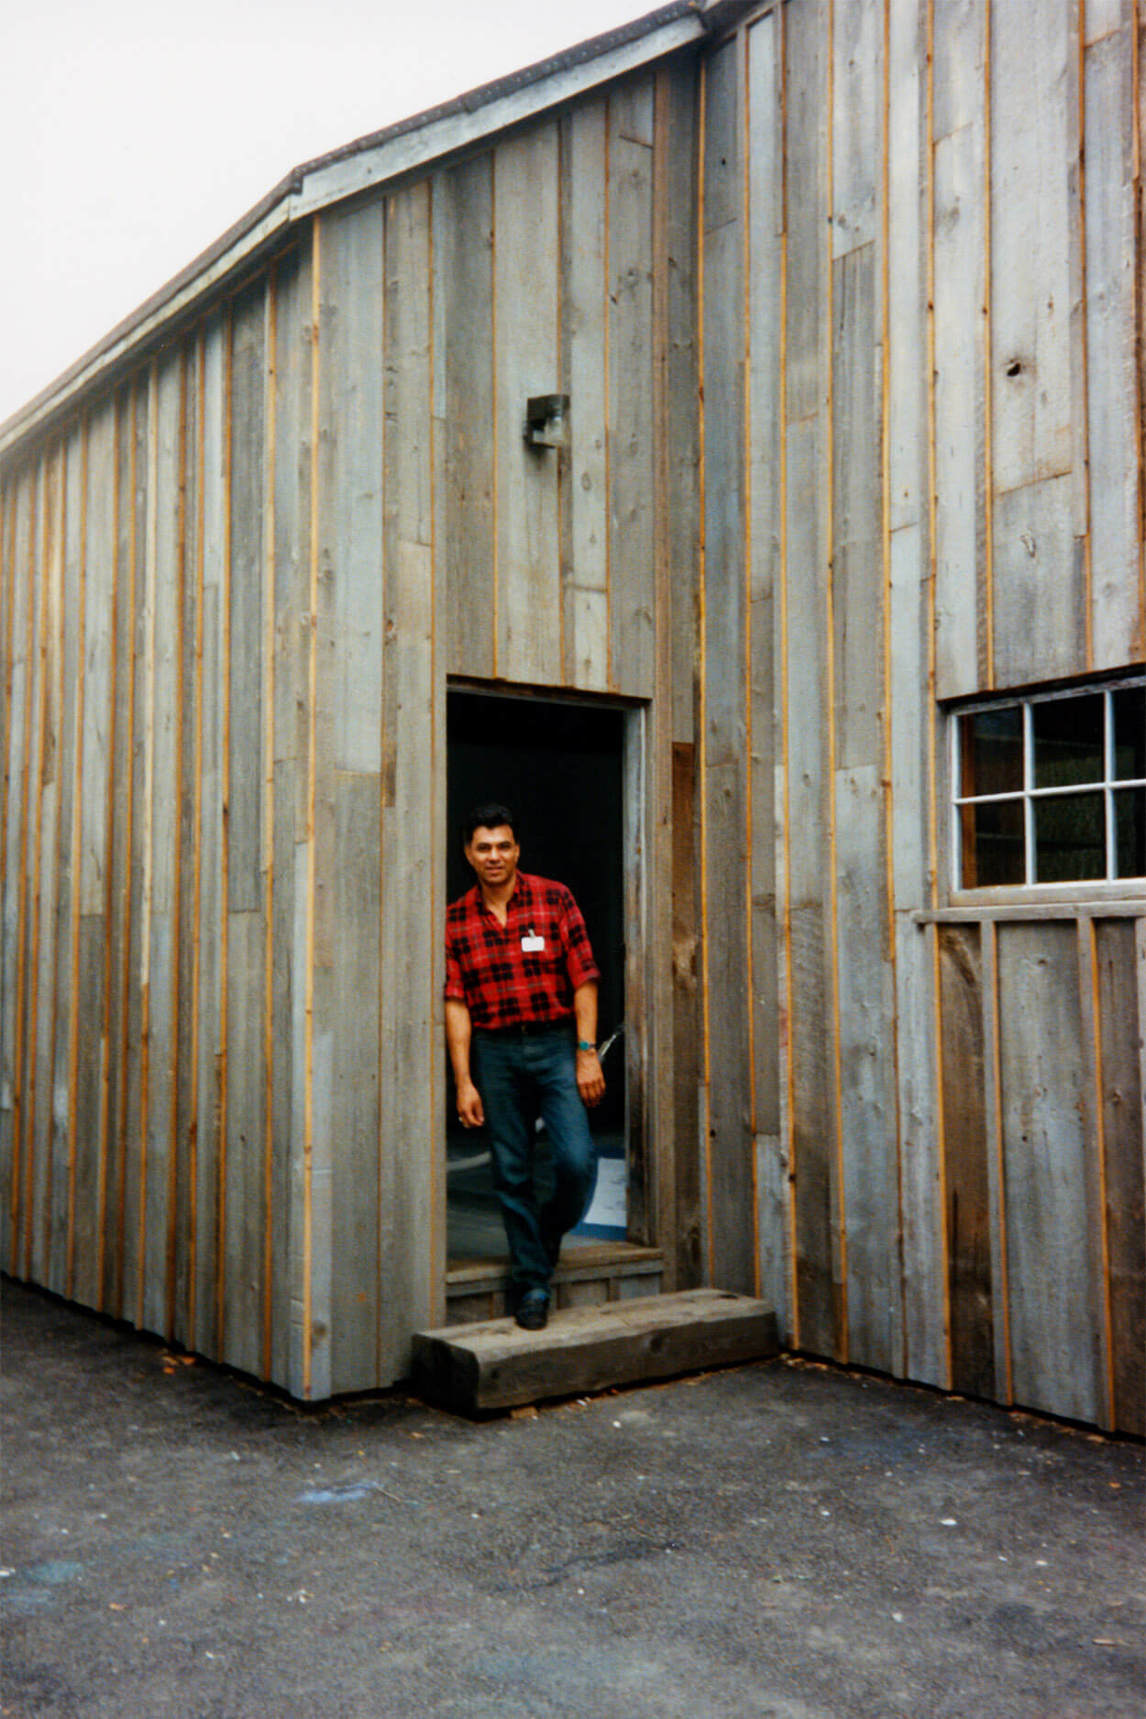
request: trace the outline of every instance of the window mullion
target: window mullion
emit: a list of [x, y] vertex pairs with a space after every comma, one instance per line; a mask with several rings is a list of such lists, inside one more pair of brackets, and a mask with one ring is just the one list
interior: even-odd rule
[[1025, 878], [1028, 885], [1037, 882], [1034, 805], [1031, 793], [1034, 783], [1034, 757], [1033, 714], [1030, 701], [1024, 700], [1021, 707], [1023, 714], [1023, 787], [1025, 866]]

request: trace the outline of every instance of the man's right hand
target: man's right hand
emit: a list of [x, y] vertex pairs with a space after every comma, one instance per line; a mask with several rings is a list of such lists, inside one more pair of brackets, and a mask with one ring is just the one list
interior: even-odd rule
[[468, 1129], [482, 1126], [484, 1122], [484, 1111], [479, 1092], [471, 1080], [459, 1084], [457, 1090], [457, 1114], [463, 1126]]

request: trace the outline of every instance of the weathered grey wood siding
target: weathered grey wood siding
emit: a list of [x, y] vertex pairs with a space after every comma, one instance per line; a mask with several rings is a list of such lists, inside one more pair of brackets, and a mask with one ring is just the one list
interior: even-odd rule
[[[692, 827], [673, 833], [673, 742], [692, 748], [692, 609], [696, 556], [693, 62], [686, 58], [627, 79], [496, 139], [477, 153], [314, 215], [278, 255], [63, 429], [10, 458], [0, 494], [4, 732], [0, 1149], [3, 1267], [311, 1398], [386, 1382], [404, 1372], [411, 1331], [445, 1316], [440, 934], [447, 677], [612, 694], [645, 706], [647, 814], [630, 839], [666, 880], [634, 903], [652, 959], [634, 976], [654, 1006], [632, 1040], [650, 1079], [646, 1135], [657, 1134], [633, 1222], [643, 1238], [675, 1234], [671, 868]], [[527, 395], [569, 394], [573, 440], [566, 451], [528, 450], [522, 432]], [[696, 995], [685, 975], [675, 1032], [688, 1044]]]
[[1146, 1302], [1142, 1171], [1143, 905], [950, 908], [942, 699], [1138, 664], [1146, 654], [1142, 508], [1142, 111], [1140, 9], [1120, 1], [792, 0], [749, 19], [705, 63], [702, 214], [705, 531], [701, 609], [705, 1074], [713, 1278], [769, 1294], [796, 1346], [907, 1376], [1141, 1433]]

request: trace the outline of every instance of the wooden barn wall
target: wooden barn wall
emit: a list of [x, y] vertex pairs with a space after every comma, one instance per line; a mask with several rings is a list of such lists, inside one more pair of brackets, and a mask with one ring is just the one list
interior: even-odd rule
[[1118, 668], [1146, 657], [1142, 452], [1142, 9], [1131, 0], [790, 0], [749, 20], [705, 61], [700, 238], [705, 525], [700, 598], [704, 1104], [711, 1278], [768, 1296], [795, 1346], [905, 1376], [1141, 1433], [1146, 1423], [1142, 1043], [1146, 1015], [1145, 910], [1133, 904], [949, 906], [942, 699]]
[[[4, 1268], [311, 1398], [387, 1382], [405, 1370], [410, 1332], [445, 1315], [440, 939], [445, 687], [449, 675], [622, 697], [645, 704], [647, 815], [631, 838], [653, 868], [682, 877], [677, 918], [668, 887], [640, 892], [653, 1007], [632, 1043], [658, 1074], [646, 1096], [661, 1145], [636, 1221], [645, 1233], [675, 1234], [674, 1106], [696, 1118], [695, 915], [691, 909], [692, 621], [696, 551], [693, 69], [671, 62], [501, 138], [481, 154], [312, 217], [290, 248], [52, 438], [12, 459], [0, 490], [3, 710], [0, 1254]], [[561, 452], [527, 450], [521, 434], [527, 395], [570, 394], [572, 444]], [[681, 1163], [680, 1201], [693, 1275], [702, 1215], [693, 1153]]]

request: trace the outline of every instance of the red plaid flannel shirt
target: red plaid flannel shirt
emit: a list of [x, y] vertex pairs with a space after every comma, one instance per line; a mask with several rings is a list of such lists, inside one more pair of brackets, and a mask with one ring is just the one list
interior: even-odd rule
[[[573, 992], [584, 983], [600, 979], [584, 921], [570, 890], [564, 884], [519, 872], [507, 908], [507, 922], [504, 929], [484, 903], [477, 884], [447, 908], [445, 998], [466, 1004], [474, 1027], [494, 1029], [525, 1023], [557, 1022], [571, 1017]], [[531, 936], [545, 939], [543, 951], [523, 952], [522, 939]]]

